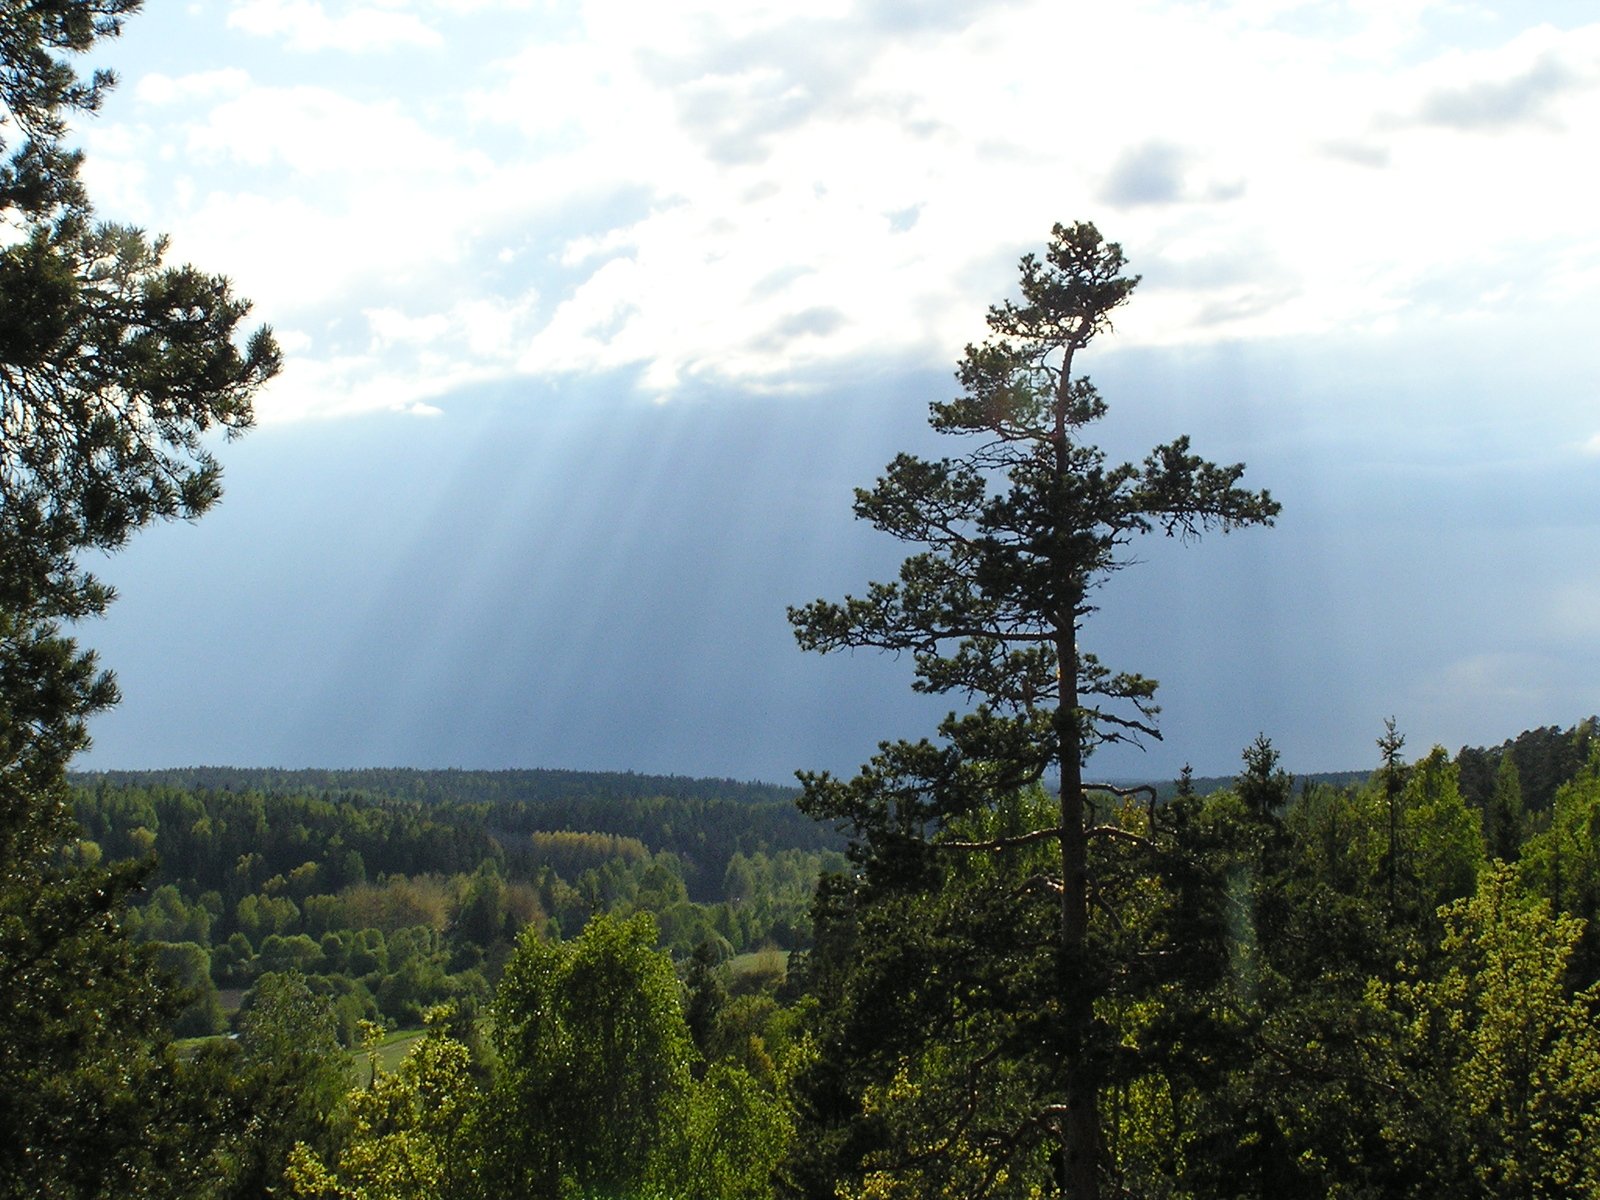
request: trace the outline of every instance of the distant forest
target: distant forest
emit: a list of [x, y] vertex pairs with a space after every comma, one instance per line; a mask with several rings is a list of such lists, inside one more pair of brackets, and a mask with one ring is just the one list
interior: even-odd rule
[[294, 970], [337, 1004], [342, 1041], [352, 1044], [364, 1019], [416, 1026], [429, 1006], [453, 1001], [474, 1006], [488, 999], [507, 951], [525, 926], [548, 938], [573, 937], [596, 913], [646, 911], [654, 915], [661, 945], [680, 960], [705, 943], [722, 959], [768, 946], [788, 952], [810, 942], [810, 904], [820, 873], [844, 868], [843, 837], [797, 812], [791, 791], [764, 785], [610, 773], [404, 771], [302, 772], [199, 770], [75, 774], [72, 800], [85, 837], [77, 853], [89, 859], [149, 861], [153, 869], [124, 921], [137, 939], [153, 944], [196, 996], [173, 1026], [180, 1036], [215, 1034], [225, 1029], [224, 999], [244, 995], [263, 974]]
[[[719, 961], [767, 947], [787, 952], [811, 947], [813, 895], [823, 873], [849, 871], [844, 833], [805, 816], [793, 804], [799, 789], [715, 779], [576, 771], [283, 770], [192, 768], [143, 772], [88, 772], [71, 775], [84, 858], [151, 862], [146, 883], [123, 920], [195, 994], [171, 1027], [180, 1037], [220, 1033], [262, 975], [296, 970], [337, 1006], [340, 1040], [353, 1046], [363, 1020], [415, 1026], [433, 1004], [485, 1004], [519, 932], [530, 925], [545, 938], [575, 937], [596, 913], [651, 913], [660, 946], [682, 965], [702, 945]], [[1452, 761], [1462, 801], [1493, 823], [1496, 781], [1514, 773], [1521, 795], [1517, 842], [1546, 828], [1556, 790], [1579, 777], [1595, 748], [1595, 719], [1568, 728], [1542, 727], [1490, 748], [1463, 747]], [[1236, 777], [1167, 781], [1156, 789], [1160, 804], [1234, 790]], [[1288, 783], [1298, 796], [1370, 786], [1370, 771], [1309, 775]]]
[[617, 772], [594, 772], [552, 769], [490, 770], [383, 768], [347, 769], [284, 769], [224, 767], [193, 767], [165, 770], [74, 772], [70, 777], [80, 785], [103, 781], [114, 786], [168, 787], [187, 790], [260, 792], [264, 794], [365, 794], [389, 800], [412, 800], [426, 803], [453, 802], [469, 804], [519, 802], [533, 807], [566, 801], [593, 802], [672, 799], [749, 804], [776, 803], [792, 805], [800, 789], [768, 783]]

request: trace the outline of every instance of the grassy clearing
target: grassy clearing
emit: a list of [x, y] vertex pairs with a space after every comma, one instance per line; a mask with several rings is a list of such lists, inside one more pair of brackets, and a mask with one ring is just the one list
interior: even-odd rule
[[220, 1044], [230, 1040], [227, 1034], [175, 1039], [173, 1045], [179, 1058], [184, 1062], [192, 1061], [204, 1047], [213, 1044]]
[[372, 1057], [360, 1050], [352, 1052], [351, 1078], [359, 1085], [368, 1084], [371, 1074], [371, 1062], [374, 1057], [379, 1073], [390, 1073], [396, 1070], [406, 1055], [426, 1031], [421, 1028], [389, 1031], [379, 1042]]
[[772, 971], [775, 966], [780, 967], [786, 972], [790, 951], [767, 947], [756, 951], [738, 954], [727, 961], [729, 972], [735, 975]]

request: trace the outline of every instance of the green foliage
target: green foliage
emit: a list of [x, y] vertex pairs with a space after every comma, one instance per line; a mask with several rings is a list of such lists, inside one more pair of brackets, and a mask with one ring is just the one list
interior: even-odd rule
[[331, 1167], [305, 1142], [298, 1143], [290, 1154], [286, 1176], [294, 1195], [325, 1200], [434, 1200], [466, 1194], [477, 1152], [474, 1109], [478, 1099], [469, 1047], [449, 1036], [441, 1009], [431, 1013], [428, 1034], [414, 1043], [396, 1072], [375, 1074], [369, 1086], [349, 1091], [346, 1103], [349, 1126]]
[[1584, 983], [1600, 982], [1600, 751], [1595, 751], [1582, 773], [1556, 793], [1547, 828], [1529, 838], [1521, 851], [1521, 876], [1530, 892], [1546, 899], [1555, 911], [1568, 913], [1583, 920], [1581, 940], [1575, 955], [1574, 970]]
[[[1059, 1021], [1053, 912], [1035, 898], [1053, 848], [1043, 840], [1005, 854], [948, 852], [924, 860], [914, 881], [870, 872], [860, 882], [832, 877], [818, 895], [816, 944], [803, 969], [818, 1004], [811, 1026], [817, 1053], [802, 1064], [796, 1078], [797, 1132], [785, 1169], [788, 1187], [796, 1196], [832, 1196], [837, 1187], [852, 1195], [953, 1195], [991, 1174], [1008, 1182], [999, 1195], [1020, 1194], [1051, 1179], [1051, 1130], [1034, 1122], [1040, 1093], [1059, 1082], [1060, 1062], [1029, 1050], [1044, 1044]], [[950, 832], [967, 840], [995, 839], [1032, 828], [1054, 810], [1050, 798], [1035, 791], [986, 816], [967, 818]]]
[[188, 1000], [188, 1004], [174, 1020], [171, 1028], [175, 1036], [182, 1038], [211, 1036], [223, 1031], [225, 1022], [217, 987], [212, 979], [210, 956], [203, 947], [193, 942], [157, 942], [152, 945], [160, 969]]
[[1467, 807], [1457, 785], [1457, 769], [1441, 746], [1414, 765], [1404, 792], [1401, 843], [1396, 853], [1418, 918], [1429, 922], [1441, 906], [1471, 894], [1484, 861], [1484, 844], [1478, 815]]
[[492, 1103], [489, 1172], [506, 1194], [601, 1196], [630, 1194], [667, 1184], [668, 1168], [681, 1160], [693, 1052], [678, 997], [678, 984], [669, 961], [655, 951], [656, 931], [648, 915], [621, 920], [601, 915], [571, 943], [544, 943], [525, 933], [504, 972], [494, 1009], [494, 1042], [501, 1068]]
[[263, 975], [249, 993], [239, 1019], [238, 1060], [231, 1065], [225, 1090], [234, 1125], [223, 1145], [232, 1181], [229, 1196], [254, 1196], [279, 1183], [290, 1149], [299, 1142], [322, 1146], [330, 1139], [329, 1117], [343, 1092], [348, 1070], [348, 1058], [339, 1046], [336, 1019], [327, 999], [316, 995], [301, 976], [292, 973]]
[[1519, 855], [1525, 831], [1525, 811], [1519, 775], [1514, 757], [1507, 755], [1502, 758], [1484, 815], [1484, 828], [1487, 850], [1491, 858], [1513, 863]]
[[110, 701], [113, 691], [88, 658], [50, 626], [0, 606], [0, 1196], [96, 1195], [95, 1179], [113, 1174], [135, 1175], [148, 1146], [150, 1111], [136, 1096], [161, 1071], [160, 1029], [173, 1014], [149, 959], [136, 953], [117, 923], [124, 898], [144, 878], [148, 863], [107, 866], [79, 852], [79, 832], [72, 821], [63, 774], [67, 758], [85, 743], [84, 717]]
[[1514, 763], [1526, 813], [1535, 814], [1547, 812], [1559, 787], [1580, 776], [1596, 745], [1597, 719], [1591, 715], [1566, 730], [1554, 725], [1525, 731], [1494, 748], [1463, 747], [1457, 755], [1463, 792], [1472, 806], [1487, 810], [1503, 764], [1508, 758]]
[[[575, 938], [595, 913], [649, 911], [656, 917], [661, 944], [679, 958], [707, 940], [744, 950], [772, 943], [790, 951], [810, 940], [810, 897], [821, 866], [845, 864], [842, 854], [771, 845], [763, 808], [745, 807], [750, 825], [723, 824], [764, 849], [736, 850], [722, 875], [737, 882], [737, 898], [706, 904], [690, 898], [688, 879], [705, 873], [675, 854], [650, 850], [639, 838], [577, 831], [536, 832], [524, 838], [499, 827], [500, 813], [486, 804], [422, 803], [357, 795], [298, 795], [181, 791], [166, 785], [150, 789], [102, 779], [76, 796], [85, 830], [112, 855], [140, 852], [159, 856], [155, 885], [126, 919], [137, 940], [189, 941], [209, 952], [216, 988], [245, 988], [265, 972], [297, 971], [335, 1007], [342, 1040], [350, 1043], [359, 1020], [380, 1015], [397, 1024], [414, 1026], [429, 1007], [448, 1002], [466, 1009], [487, 1000], [519, 929], [557, 930]], [[530, 860], [509, 846], [532, 846], [539, 866], [531, 877], [520, 873]], [[185, 1031], [199, 1030], [205, 1021], [186, 1017]], [[568, 881], [555, 872], [556, 865], [577, 873]], [[74, 852], [95, 859], [87, 843]], [[368, 877], [367, 862], [383, 869]]]
[[531, 861], [538, 867], [547, 867], [565, 879], [577, 879], [585, 870], [598, 869], [615, 860], [631, 863], [645, 861], [649, 856], [649, 850], [639, 838], [566, 830], [536, 831], [530, 835]]
[[1519, 892], [1512, 871], [1501, 866], [1485, 873], [1474, 895], [1444, 908], [1443, 968], [1431, 977], [1408, 978], [1391, 989], [1375, 980], [1370, 986], [1374, 1001], [1392, 1009], [1397, 1021], [1397, 1052], [1388, 1064], [1393, 1086], [1407, 1097], [1395, 1124], [1384, 1132], [1396, 1156], [1424, 1157], [1427, 1186], [1415, 1195], [1453, 1194], [1492, 1197], [1564, 1197], [1600, 1194], [1600, 1026], [1595, 1021], [1600, 992], [1593, 988], [1574, 996], [1567, 986], [1567, 968], [1580, 933], [1578, 922]]
[[[115, 913], [138, 872], [69, 868], [42, 846], [22, 855], [0, 852], [0, 1061], [0, 1197], [147, 1195], [146, 1162], [156, 1139], [151, 1125], [158, 1115], [140, 1096], [167, 1071], [161, 1033], [174, 1014], [172, 999], [161, 991], [154, 965], [118, 931]], [[21, 799], [27, 803], [60, 802], [59, 795], [32, 793]], [[42, 820], [27, 820], [25, 832], [46, 841]], [[0, 795], [9, 781], [0, 778]]]
[[718, 969], [720, 957], [717, 946], [708, 939], [697, 945], [690, 959], [686, 980], [687, 998], [685, 1013], [687, 1029], [694, 1044], [702, 1055], [707, 1055], [718, 1018], [728, 1001], [728, 990]]
[[[1255, 806], [1224, 792], [1206, 798], [1188, 821], [1187, 843], [1227, 877], [1226, 973], [1208, 980], [1198, 973], [1142, 1003], [1102, 1011], [1151, 1070], [1107, 1097], [1119, 1183], [1134, 1194], [1185, 1196], [1314, 1194], [1347, 1197], [1589, 1194], [1571, 1164], [1587, 1160], [1589, 1091], [1600, 1083], [1592, 1064], [1594, 997], [1569, 990], [1577, 924], [1559, 921], [1518, 893], [1506, 872], [1485, 871], [1475, 815], [1463, 805], [1450, 761], [1437, 750], [1411, 770], [1392, 767], [1361, 792], [1312, 788], [1289, 802], [1282, 821], [1249, 817]], [[1545, 1092], [1533, 1115], [1516, 1116], [1531, 1090]], [[1390, 856], [1390, 783], [1394, 779], [1395, 852]], [[1552, 1132], [1543, 1140], [1518, 1133], [1531, 1127]], [[1389, 901], [1392, 863], [1399, 904]], [[1249, 763], [1239, 791], [1249, 793]]]
[[686, 1200], [764, 1200], [772, 1195], [772, 1174], [787, 1148], [791, 1127], [789, 1116], [779, 1099], [740, 1066], [716, 1062], [692, 1089], [685, 1135], [687, 1144], [683, 1166], [672, 1172], [662, 1192]]
[[[163, 837], [175, 836], [167, 869], [175, 881], [210, 866], [230, 867], [243, 852], [262, 850], [273, 863], [267, 875], [289, 871], [308, 857], [291, 858], [294, 828], [301, 824], [313, 845], [340, 837], [338, 859], [330, 854], [335, 888], [359, 881], [343, 860], [354, 853], [364, 874], [470, 873], [490, 854], [500, 858], [508, 877], [531, 878], [548, 864], [571, 883], [583, 870], [636, 851], [625, 841], [632, 838], [654, 853], [670, 852], [682, 863], [691, 898], [702, 903], [718, 898], [727, 863], [737, 853], [838, 849], [839, 838], [794, 809], [794, 788], [724, 780], [573, 771], [420, 771], [416, 770], [282, 771], [229, 768], [195, 768], [182, 770], [90, 773], [74, 779], [90, 795], [175, 794], [200, 798], [211, 813], [230, 796], [243, 808], [267, 806], [272, 837], [264, 845], [241, 828], [249, 813], [224, 808], [223, 817], [232, 832], [196, 830], [199, 836], [231, 839], [212, 852], [186, 848], [181, 836], [196, 819], [190, 810], [165, 823]], [[367, 821], [346, 826], [352, 809], [364, 810]], [[588, 856], [587, 861], [556, 861], [569, 850]], [[613, 854], [605, 842], [623, 838]], [[499, 846], [483, 835], [492, 826]]]

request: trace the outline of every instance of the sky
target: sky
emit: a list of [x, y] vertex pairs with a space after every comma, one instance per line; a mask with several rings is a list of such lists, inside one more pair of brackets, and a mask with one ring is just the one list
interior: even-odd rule
[[192, 765], [570, 767], [787, 780], [797, 768], [849, 773], [882, 739], [929, 734], [951, 701], [910, 694], [910, 663], [872, 654], [801, 655], [784, 609], [891, 575], [906, 548], [852, 521], [850, 499], [896, 452], [954, 453], [926, 428], [927, 402], [954, 396], [953, 365], [1056, 221], [1090, 220], [1122, 246], [1141, 285], [1085, 362], [1111, 407], [1097, 438], [1113, 458], [1136, 460], [1179, 433], [1283, 502], [1278, 526], [1182, 545], [1155, 538], [1105, 587], [1082, 641], [1111, 666], [1161, 679], [1162, 741], [1097, 755], [1092, 771], [1114, 778], [1233, 773], [1243, 747], [1264, 731], [1292, 771], [1363, 769], [1391, 715], [1415, 753], [1499, 740], [1600, 710], [1600, 236], [1591, 166], [1600, 136], [1600, 16], [1588, 3], [1268, 0], [675, 2], [494, 0], [163, 0], [84, 64], [115, 69], [119, 87], [75, 132], [100, 216], [169, 235], [171, 258], [228, 275], [283, 345], [287, 368], [258, 398], [259, 428], [223, 447], [225, 500], [201, 521], [149, 530], [100, 568], [121, 594], [108, 616], [78, 631], [119, 675], [124, 703], [96, 721], [82, 768]]

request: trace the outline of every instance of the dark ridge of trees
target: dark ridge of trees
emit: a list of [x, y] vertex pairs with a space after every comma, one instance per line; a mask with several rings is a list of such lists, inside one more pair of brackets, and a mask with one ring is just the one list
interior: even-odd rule
[[1495, 747], [1462, 747], [1456, 758], [1461, 772], [1461, 790], [1470, 803], [1481, 810], [1490, 804], [1502, 761], [1508, 757], [1514, 763], [1524, 806], [1528, 813], [1548, 812], [1557, 791], [1578, 776], [1588, 762], [1596, 737], [1597, 718], [1591, 715], [1566, 729], [1553, 725], [1525, 731]]
[[[309, 860], [326, 862], [330, 877], [343, 884], [384, 874], [467, 873], [489, 858], [514, 878], [531, 878], [542, 861], [534, 834], [581, 833], [635, 839], [654, 853], [670, 853], [680, 860], [692, 900], [718, 899], [724, 876], [735, 856], [795, 850], [819, 853], [843, 848], [840, 834], [807, 818], [792, 805], [718, 796], [722, 781], [683, 781], [678, 795], [582, 794], [573, 791], [584, 778], [596, 778], [604, 790], [614, 781], [647, 778], [618, 775], [577, 775], [562, 781], [562, 795], [543, 800], [484, 798], [481, 789], [464, 787], [457, 798], [390, 797], [364, 789], [299, 792], [190, 788], [166, 780], [167, 772], [79, 773], [73, 795], [78, 818], [109, 859], [140, 857], [149, 851], [142, 829], [161, 836], [161, 863], [152, 883], [180, 883], [199, 890], [227, 891], [242, 859], [248, 859], [255, 882], [294, 870]], [[451, 776], [449, 772], [400, 772], [404, 776]], [[702, 784], [709, 795], [690, 794], [691, 784]]]
[[[1596, 734], [1597, 718], [1590, 716], [1565, 729], [1555, 725], [1526, 730], [1494, 747], [1462, 747], [1456, 755], [1461, 791], [1468, 803], [1481, 810], [1489, 806], [1503, 759], [1509, 756], [1515, 765], [1527, 812], [1546, 812], [1559, 788], [1577, 778], [1587, 765]], [[1297, 787], [1322, 786], [1346, 788], [1363, 784], [1372, 772], [1363, 770], [1300, 773], [1295, 776]], [[1230, 776], [1191, 777], [1188, 783], [1194, 794], [1202, 796], [1232, 788], [1236, 780]], [[1170, 800], [1180, 789], [1177, 780], [1128, 779], [1111, 781], [1128, 786], [1153, 786], [1160, 801]]]
[[[1372, 772], [1361, 770], [1318, 772], [1295, 775], [1296, 787], [1319, 786], [1345, 788], [1362, 784], [1370, 777]], [[1195, 775], [1189, 779], [1189, 786], [1194, 795], [1203, 796], [1231, 789], [1236, 784], [1236, 778], [1231, 776], [1200, 777]], [[1122, 786], [1153, 786], [1158, 802], [1168, 802], [1179, 793], [1180, 786], [1177, 780], [1152, 781], [1148, 780], [1115, 781]]]
[[71, 773], [73, 783], [87, 787], [102, 779], [119, 787], [170, 787], [188, 791], [251, 791], [269, 794], [365, 793], [374, 797], [430, 803], [521, 803], [534, 806], [564, 802], [584, 803], [599, 800], [653, 799], [714, 800], [752, 804], [791, 804], [799, 794], [799, 788], [755, 781], [649, 774], [551, 769], [480, 770], [392, 768], [329, 769], [201, 767], [136, 771], [107, 770]]

